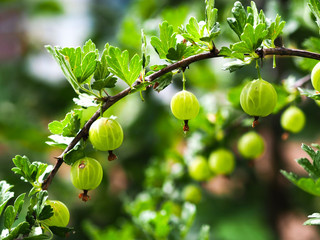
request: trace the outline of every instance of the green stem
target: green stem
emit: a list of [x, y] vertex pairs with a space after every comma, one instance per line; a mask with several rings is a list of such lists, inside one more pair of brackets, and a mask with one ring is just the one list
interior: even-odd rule
[[260, 71], [260, 67], [257, 59], [256, 61], [256, 67], [258, 75], [258, 78], [261, 79], [262, 79]]
[[184, 71], [182, 71], [183, 80], [182, 78], [183, 86], [183, 90], [186, 90], [185, 87], [186, 78], [185, 77]]
[[276, 57], [277, 56], [273, 55], [273, 68], [276, 68]]

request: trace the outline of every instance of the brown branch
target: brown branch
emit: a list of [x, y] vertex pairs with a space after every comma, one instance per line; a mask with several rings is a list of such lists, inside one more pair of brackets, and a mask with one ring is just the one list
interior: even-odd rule
[[[64, 155], [74, 148], [74, 146], [83, 138], [87, 138], [89, 129], [93, 122], [99, 118], [100, 114], [100, 110], [99, 108], [74, 138], [64, 151], [57, 157], [57, 161], [53, 169], [48, 176], [44, 181], [42, 185], [42, 190], [47, 190], [56, 174], [63, 163], [63, 159]], [[223, 57], [219, 55], [219, 51], [216, 49], [213, 51], [199, 54], [187, 58], [172, 64], [152, 74], [145, 78], [146, 81], [151, 82], [163, 75], [176, 69], [184, 68], [191, 64], [191, 63], [206, 59], [217, 57]], [[119, 93], [113, 96], [106, 97], [105, 101], [102, 107], [102, 111], [105, 111], [115, 103], [129, 94], [131, 90], [130, 86], [129, 88], [125, 89]], [[133, 87], [137, 86], [142, 82], [137, 80]]]
[[320, 60], [320, 54], [303, 50], [297, 49], [293, 49], [281, 47], [279, 48], [265, 48], [257, 49], [256, 52], [260, 57], [261, 58], [263, 58], [268, 55], [272, 55], [289, 56], [295, 56]]
[[[63, 163], [63, 156], [67, 153], [74, 148], [74, 147], [82, 138], [86, 138], [88, 136], [88, 132], [91, 125], [100, 115], [100, 108], [89, 120], [79, 132], [72, 141], [62, 153], [57, 157], [57, 161], [52, 171], [44, 181], [42, 185], [42, 190], [47, 190], [53, 179], [55, 175], [58, 171], [60, 167]], [[199, 54], [189, 57], [177, 62], [170, 65], [150, 75], [145, 78], [146, 81], [151, 82], [163, 75], [176, 69], [189, 67], [188, 66], [192, 63], [202, 60], [207, 59], [218, 57], [224, 57], [223, 55], [219, 55], [219, 50], [215, 48], [212, 51]], [[320, 54], [310, 52], [302, 50], [283, 48], [271, 48], [267, 49], [257, 49], [256, 52], [261, 59], [268, 55], [296, 56], [315, 59], [320, 60]], [[102, 111], [105, 111], [115, 103], [129, 94], [131, 90], [130, 86], [129, 88], [125, 89], [119, 93], [113, 96], [106, 97], [105, 101], [102, 107]], [[141, 82], [139, 79], [132, 87], [138, 86]]]

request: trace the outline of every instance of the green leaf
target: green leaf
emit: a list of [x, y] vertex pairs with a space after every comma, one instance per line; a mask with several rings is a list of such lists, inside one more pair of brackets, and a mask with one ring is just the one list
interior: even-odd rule
[[5, 209], [4, 214], [4, 225], [9, 231], [10, 233], [11, 227], [13, 224], [16, 216], [14, 208], [12, 205], [10, 205]]
[[49, 227], [53, 234], [54, 234], [60, 237], [66, 238], [68, 235], [68, 233], [70, 233], [74, 231], [74, 229], [73, 228], [61, 227], [51, 226]]
[[232, 9], [232, 13], [234, 17], [235, 18], [228, 18], [227, 21], [232, 30], [238, 35], [238, 36], [240, 40], [241, 35], [243, 32], [245, 26], [248, 21], [248, 17], [246, 12], [241, 2], [237, 1], [234, 3], [234, 7]]
[[22, 209], [22, 207], [24, 203], [24, 198], [26, 194], [24, 193], [23, 193], [17, 197], [14, 203], [14, 210], [16, 214], [16, 215], [20, 214], [20, 213]]
[[305, 221], [304, 224], [305, 225], [320, 225], [320, 213], [313, 213], [313, 214], [308, 216], [309, 220]]
[[129, 62], [129, 54], [127, 50], [121, 52], [120, 48], [112, 47], [112, 45], [109, 49], [109, 56], [107, 56], [107, 60], [109, 67], [109, 71], [124, 81], [131, 87], [132, 87], [132, 85], [138, 78], [142, 69], [142, 61], [136, 53]]
[[208, 225], [204, 225], [200, 227], [202, 228], [201, 229], [199, 235], [199, 240], [209, 240], [210, 238], [210, 226]]
[[316, 181], [310, 178], [300, 178], [296, 175], [293, 173], [289, 173], [283, 170], [281, 170], [281, 173], [290, 181], [298, 187], [308, 193], [316, 196], [320, 196], [320, 179], [316, 180]]
[[[19, 223], [14, 229], [13, 228], [9, 235], [1, 239], [4, 240], [12, 240], [17, 239], [17, 238], [20, 234], [25, 235], [23, 234], [28, 234], [30, 230], [29, 231], [30, 226], [28, 222], [23, 222]], [[27, 238], [22, 238], [25, 239], [29, 239]]]
[[46, 141], [46, 145], [47, 144], [51, 146], [56, 147], [63, 149], [65, 149], [71, 142], [74, 138], [72, 137], [66, 137], [59, 135], [49, 135], [51, 136], [47, 137], [53, 141]]
[[217, 18], [217, 12], [218, 10], [214, 8], [214, 5], [215, 1], [213, 0], [206, 0], [206, 12], [205, 10], [206, 16], [205, 16], [207, 28], [209, 30], [211, 30], [216, 22]]
[[0, 215], [1, 215], [4, 208], [7, 203], [10, 199], [14, 197], [14, 193], [9, 190], [14, 186], [9, 184], [5, 181], [0, 181]]
[[[100, 105], [97, 102], [95, 97], [91, 95], [85, 94], [81, 94], [77, 97], [79, 98], [73, 98], [74, 103], [78, 105], [79, 106], [86, 108], [91, 107], [96, 107]], [[61, 134], [62, 132], [62, 131], [59, 133], [52, 133], [55, 134]]]
[[156, 84], [154, 89], [159, 92], [166, 88], [168, 86], [172, 83], [173, 75], [173, 74], [174, 73], [171, 72], [167, 73], [158, 78], [157, 79], [155, 82]]
[[43, 176], [47, 169], [48, 165], [44, 163], [38, 162], [33, 162], [31, 163], [27, 157], [18, 155], [13, 159], [13, 163], [14, 163], [16, 167], [12, 168], [12, 171], [17, 174], [21, 175], [21, 179], [27, 182], [29, 182], [35, 187], [41, 188], [41, 185]]
[[158, 54], [161, 59], [166, 59], [166, 55], [167, 55], [170, 48], [175, 48], [176, 44], [176, 33], [173, 32], [173, 26], [168, 24], [168, 22], [164, 21], [160, 26], [159, 24], [160, 32], [160, 38], [154, 36], [152, 37], [150, 42], [153, 47]]
[[319, 33], [320, 31], [320, 4], [319, 0], [309, 0], [309, 1], [308, 5], [312, 13], [315, 17], [316, 18], [316, 22], [319, 28]]
[[81, 141], [80, 144], [78, 144], [71, 150], [63, 156], [63, 159], [66, 164], [71, 165], [76, 161], [84, 157], [85, 157], [85, 147], [83, 141]]
[[283, 21], [281, 21], [281, 17], [278, 15], [277, 14], [275, 21], [272, 22], [268, 28], [268, 33], [267, 38], [270, 39], [270, 44], [267, 45], [270, 47], [275, 47], [274, 40], [281, 34], [283, 29], [285, 25], [285, 22]]
[[48, 124], [48, 128], [51, 133], [54, 134], [60, 134], [65, 137], [72, 137], [76, 136], [80, 128], [80, 121], [79, 112], [75, 111], [70, 111], [72, 112], [67, 113], [65, 117], [62, 121], [54, 121]]
[[[66, 78], [77, 94], [80, 94], [79, 90], [80, 88], [80, 86], [74, 73], [75, 70], [73, 71], [71, 66], [70, 63], [60, 51], [61, 51], [61, 48], [57, 47], [54, 47], [54, 48], [48, 45], [46, 46], [45, 46], [47, 50], [54, 58], [58, 64], [61, 68]], [[72, 58], [72, 60], [76, 61], [76, 59]]]
[[167, 59], [174, 60], [178, 61], [184, 58], [185, 58], [185, 54], [187, 53], [187, 47], [184, 43], [180, 43], [176, 45], [176, 49], [172, 48], [171, 48], [168, 50], [168, 54], [166, 55]]
[[235, 71], [243, 67], [244, 66], [251, 64], [251, 63], [253, 60], [253, 58], [245, 58], [244, 61], [238, 59], [238, 60], [227, 63], [223, 65], [223, 70], [229, 70], [231, 72]]
[[36, 216], [36, 217], [38, 220], [42, 220], [50, 218], [52, 215], [53, 217], [53, 210], [51, 206], [46, 204], [46, 200], [48, 199], [48, 192], [46, 191], [41, 191], [37, 193], [36, 198], [37, 203], [36, 204], [34, 209]]
[[314, 167], [307, 158], [301, 158], [297, 160], [298, 164], [302, 166], [309, 174], [312, 177], [316, 178], [320, 176], [319, 171], [319, 170]]

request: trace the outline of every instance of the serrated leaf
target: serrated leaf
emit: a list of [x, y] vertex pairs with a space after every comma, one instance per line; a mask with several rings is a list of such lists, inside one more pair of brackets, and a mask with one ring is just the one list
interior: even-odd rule
[[318, 178], [320, 176], [319, 172], [320, 171], [316, 169], [307, 158], [301, 158], [297, 160], [298, 164], [302, 166], [309, 174], [311, 177]]
[[154, 36], [152, 37], [150, 42], [158, 54], [161, 59], [166, 59], [166, 55], [168, 54], [168, 50], [171, 48], [175, 48], [176, 44], [176, 33], [173, 32], [173, 26], [168, 24], [168, 22], [164, 21], [160, 26], [159, 24], [160, 32], [160, 38]]
[[80, 126], [80, 118], [77, 111], [72, 111], [68, 113], [67, 113], [65, 117], [62, 121], [54, 121], [48, 124], [48, 128], [51, 133], [54, 134], [60, 134], [64, 136], [65, 137], [73, 137], [78, 133]]
[[[30, 230], [29, 229], [30, 226], [28, 222], [23, 222], [19, 223], [14, 229], [13, 228], [9, 235], [1, 239], [4, 240], [12, 240], [17, 239], [17, 238], [20, 234], [23, 235], [29, 233]], [[23, 238], [26, 239], [28, 238]]]
[[48, 51], [54, 58], [60, 67], [66, 78], [77, 94], [80, 94], [79, 90], [80, 88], [80, 86], [74, 73], [72, 70], [72, 68], [70, 65], [69, 61], [67, 61], [64, 55], [60, 52], [61, 48], [57, 47], [54, 47], [54, 48], [48, 45], [46, 46], [45, 46]]
[[173, 74], [174, 73], [170, 72], [168, 73], [167, 73], [156, 79], [158, 80], [154, 81], [156, 82], [155, 89], [155, 90], [159, 92], [166, 88], [168, 86], [172, 83], [173, 75]]
[[14, 209], [15, 208], [11, 205], [10, 205], [5, 209], [4, 214], [4, 225], [8, 230], [9, 228], [9, 233], [14, 222], [16, 215]]
[[14, 197], [14, 193], [9, 190], [14, 186], [9, 184], [5, 181], [0, 181], [0, 215], [1, 215], [4, 208], [7, 203], [10, 199]]
[[268, 28], [268, 33], [267, 38], [270, 39], [270, 44], [267, 46], [272, 47], [274, 47], [275, 46], [274, 41], [282, 32], [283, 29], [285, 25], [285, 22], [283, 21], [281, 21], [281, 17], [277, 14], [276, 19], [272, 22]]
[[238, 35], [239, 39], [247, 22], [247, 14], [241, 2], [237, 1], [234, 3], [234, 7], [232, 9], [232, 13], [234, 17], [235, 18], [228, 18], [227, 21], [232, 30]]
[[97, 56], [96, 52], [88, 52], [84, 57], [81, 63], [81, 74], [78, 80], [80, 84], [87, 80], [90, 76], [94, 73], [97, 66]]
[[311, 178], [299, 178], [296, 174], [292, 173], [289, 173], [283, 170], [281, 170], [281, 173], [290, 181], [298, 187], [306, 192], [316, 196], [320, 196], [320, 179], [316, 180], [316, 181]]
[[185, 53], [187, 49], [187, 46], [185, 44], [181, 43], [179, 43], [178, 45], [177, 43], [176, 49], [172, 48], [171, 47], [168, 51], [168, 54], [166, 56], [168, 59], [173, 60], [179, 61], [180, 60], [184, 58]]
[[46, 205], [46, 201], [48, 198], [48, 192], [46, 191], [41, 191], [36, 194], [36, 200], [37, 202], [34, 208], [34, 209], [36, 216], [37, 219], [42, 220], [49, 218], [53, 215], [53, 210], [51, 206], [50, 205]]
[[109, 56], [107, 56], [107, 60], [109, 67], [109, 71], [124, 81], [131, 87], [132, 87], [132, 85], [138, 78], [142, 69], [142, 61], [136, 53], [129, 62], [129, 54], [127, 50], [121, 52], [120, 48], [112, 47], [112, 45], [109, 49]]
[[319, 28], [319, 34], [320, 32], [320, 4], [319, 0], [309, 0], [309, 1], [308, 5], [312, 13], [315, 17], [316, 18], [316, 22]]

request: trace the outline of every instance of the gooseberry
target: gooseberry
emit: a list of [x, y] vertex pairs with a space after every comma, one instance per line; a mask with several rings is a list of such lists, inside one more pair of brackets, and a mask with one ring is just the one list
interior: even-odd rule
[[189, 164], [188, 169], [190, 177], [197, 181], [204, 181], [208, 179], [211, 175], [207, 160], [202, 156], [198, 156]]
[[255, 117], [264, 117], [270, 114], [274, 109], [276, 105], [277, 101], [277, 94], [273, 86], [268, 82], [261, 79], [257, 79], [250, 82], [245, 85], [241, 92], [240, 99], [240, 103], [243, 110], [248, 114]]
[[48, 200], [47, 199], [46, 204], [51, 206], [53, 209], [53, 215], [49, 218], [42, 221], [42, 223], [48, 226], [65, 227], [68, 225], [70, 217], [70, 214], [68, 209], [66, 205], [63, 203], [59, 201], [55, 200]]
[[120, 124], [114, 119], [102, 117], [94, 122], [91, 126], [89, 130], [89, 139], [95, 149], [102, 151], [109, 151], [109, 155], [108, 159], [109, 161], [113, 160], [117, 158], [111, 151], [117, 148], [122, 144], [123, 140], [123, 131]]
[[103, 171], [101, 164], [96, 160], [92, 158], [87, 157], [83, 157], [85, 158], [80, 159], [73, 163], [70, 174], [71, 176], [71, 180], [74, 186], [79, 189], [85, 191], [79, 195], [79, 199], [80, 198], [84, 201], [88, 201], [90, 198], [87, 194], [89, 190], [92, 190], [98, 187], [102, 181]]
[[305, 124], [305, 115], [301, 109], [295, 106], [291, 106], [288, 108], [282, 113], [280, 122], [283, 129], [293, 133], [297, 133], [301, 131], [303, 128]]
[[313, 69], [311, 73], [311, 81], [313, 86], [315, 90], [320, 91], [320, 62], [316, 64]]
[[238, 142], [238, 149], [240, 153], [244, 158], [253, 159], [254, 159], [260, 156], [264, 151], [264, 141], [262, 137], [257, 133], [253, 131], [250, 131], [241, 136], [241, 137]]
[[201, 191], [199, 187], [193, 184], [190, 184], [185, 187], [184, 188], [182, 192], [182, 196], [184, 200], [192, 203], [197, 204], [201, 201], [202, 197], [202, 195]]
[[220, 174], [224, 175], [232, 173], [235, 167], [235, 160], [234, 156], [232, 152], [226, 149], [222, 148], [219, 149], [214, 151], [209, 155], [209, 166], [211, 170], [214, 174]]
[[183, 90], [179, 92], [178, 92], [172, 97], [170, 107], [171, 105], [171, 110], [173, 114], [177, 119], [182, 120], [185, 122], [184, 131], [188, 131], [189, 129], [188, 124], [188, 120], [195, 118], [198, 115], [200, 106], [198, 101], [195, 95], [189, 91]]

